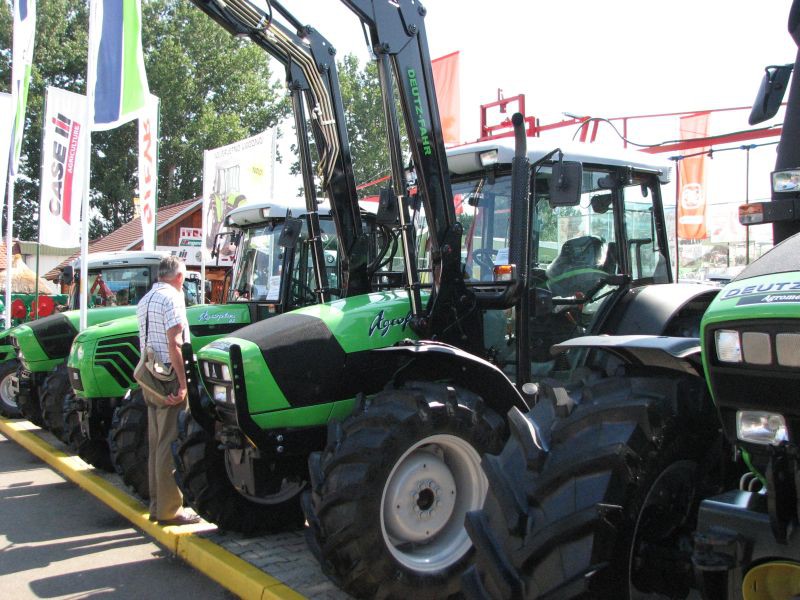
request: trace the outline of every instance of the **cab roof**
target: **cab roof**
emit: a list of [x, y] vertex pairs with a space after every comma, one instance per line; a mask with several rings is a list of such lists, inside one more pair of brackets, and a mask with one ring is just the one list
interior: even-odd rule
[[[292, 216], [297, 217], [306, 214], [305, 208], [297, 206], [299, 205], [277, 202], [255, 202], [242, 205], [231, 210], [226, 217], [225, 223], [229, 226], [240, 227], [255, 225], [272, 220], [284, 219], [290, 209]], [[317, 213], [321, 216], [329, 215], [330, 211], [327, 201], [320, 201]]]
[[[118, 266], [134, 266], [157, 265], [163, 257], [168, 256], [171, 252], [161, 251], [111, 251], [113, 252], [94, 253], [88, 254], [88, 261], [89, 269]], [[71, 264], [75, 270], [80, 269], [80, 257], [77, 257]]]
[[[582, 143], [578, 142], [560, 143], [540, 138], [527, 137], [527, 156], [532, 163], [558, 147], [564, 152], [564, 160], [579, 161], [587, 165], [629, 166], [634, 169], [656, 172], [661, 182], [666, 184], [670, 181], [672, 165], [667, 160], [640, 151], [623, 149], [598, 143]], [[467, 144], [451, 148], [447, 150], [448, 166], [451, 172], [460, 175], [483, 170], [479, 155], [492, 150], [497, 150], [497, 163], [510, 165], [514, 156], [514, 139], [509, 137]]]

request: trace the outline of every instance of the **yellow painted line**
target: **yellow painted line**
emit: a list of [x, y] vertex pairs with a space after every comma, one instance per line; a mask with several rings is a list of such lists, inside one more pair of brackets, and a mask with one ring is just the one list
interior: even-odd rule
[[302, 600], [303, 596], [268, 574], [210, 541], [193, 535], [209, 530], [214, 525], [169, 526], [165, 527], [149, 521], [147, 508], [139, 501], [93, 473], [94, 468], [77, 457], [69, 455], [53, 447], [31, 431], [39, 428], [26, 421], [0, 418], [0, 433], [16, 442], [110, 507], [160, 543], [170, 551], [180, 557], [201, 572], [244, 600]]

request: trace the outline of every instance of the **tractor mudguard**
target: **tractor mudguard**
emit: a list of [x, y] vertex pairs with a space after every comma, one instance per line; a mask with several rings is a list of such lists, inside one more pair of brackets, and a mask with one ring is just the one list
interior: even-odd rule
[[441, 343], [429, 341], [413, 342], [409, 341], [390, 347], [372, 351], [384, 361], [394, 363], [403, 361], [397, 359], [389, 360], [390, 356], [406, 357], [405, 364], [395, 373], [394, 380], [395, 385], [400, 386], [411, 380], [439, 381], [448, 380], [455, 382], [461, 387], [481, 396], [488, 406], [503, 416], [513, 406], [525, 412], [531, 409], [526, 401], [509, 379], [498, 367], [491, 363], [456, 347]]
[[622, 298], [618, 306], [603, 327], [603, 332], [612, 333], [620, 336], [641, 334], [646, 335], [678, 335], [686, 337], [699, 337], [699, 325], [703, 314], [708, 306], [720, 291], [718, 287], [695, 284], [659, 284], [633, 288]]
[[627, 363], [640, 366], [663, 368], [695, 376], [702, 376], [702, 369], [699, 338], [693, 338], [643, 335], [622, 335], [616, 336], [597, 335], [574, 338], [555, 345], [550, 349], [553, 355], [575, 348], [598, 349], [608, 351]]

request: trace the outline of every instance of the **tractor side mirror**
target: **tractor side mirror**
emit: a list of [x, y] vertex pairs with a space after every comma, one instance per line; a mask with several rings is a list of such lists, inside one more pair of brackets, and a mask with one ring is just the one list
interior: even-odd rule
[[287, 217], [284, 223], [283, 229], [279, 237], [278, 244], [284, 248], [296, 248], [302, 230], [303, 220], [298, 218]]
[[758, 91], [757, 96], [749, 117], [749, 125], [755, 125], [765, 121], [775, 116], [783, 100], [793, 68], [792, 64], [785, 65], [773, 65], [765, 67], [765, 73]]
[[551, 207], [568, 206], [575, 206], [579, 205], [580, 201], [582, 178], [582, 165], [580, 162], [566, 161], [559, 161], [553, 165], [550, 182], [550, 196], [549, 200]]

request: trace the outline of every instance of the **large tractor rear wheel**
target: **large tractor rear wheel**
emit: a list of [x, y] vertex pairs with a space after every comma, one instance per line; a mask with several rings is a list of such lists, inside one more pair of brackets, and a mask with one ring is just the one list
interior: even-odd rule
[[108, 443], [106, 439], [95, 439], [85, 436], [81, 428], [79, 413], [82, 409], [83, 400], [77, 397], [73, 390], [64, 399], [64, 420], [66, 442], [71, 450], [76, 453], [84, 461], [104, 471], [113, 472], [114, 470], [110, 460]]
[[14, 359], [3, 362], [0, 366], [0, 415], [9, 418], [17, 418], [21, 414], [17, 404], [17, 373], [19, 366], [19, 361]]
[[477, 560], [464, 577], [463, 588], [468, 598], [560, 598], [676, 599], [688, 597], [692, 583], [691, 538], [700, 499], [709, 494], [720, 472], [713, 469], [721, 455], [719, 427], [703, 381], [698, 378], [617, 377], [598, 381], [570, 390], [543, 385], [539, 402], [527, 416], [513, 409], [508, 415], [512, 434], [501, 455], [485, 458], [483, 466], [492, 490], [483, 510], [468, 514], [467, 528], [477, 549]]
[[38, 388], [35, 375], [25, 370], [20, 366], [17, 372], [18, 391], [17, 398], [17, 405], [20, 412], [23, 417], [32, 423], [39, 426], [43, 426], [42, 412]]
[[126, 484], [145, 500], [149, 499], [148, 456], [149, 449], [148, 430], [148, 410], [141, 390], [137, 389], [130, 393], [115, 410], [108, 439], [111, 463]]
[[272, 497], [265, 497], [256, 501], [240, 494], [230, 481], [226, 465], [225, 451], [219, 448], [219, 442], [193, 419], [189, 411], [180, 413], [178, 424], [178, 439], [173, 444], [173, 453], [176, 469], [175, 478], [184, 496], [184, 501], [200, 516], [222, 529], [239, 532], [248, 535], [297, 529], [304, 523], [299, 497], [304, 485], [297, 483], [277, 484], [278, 491]]
[[406, 598], [445, 598], [459, 591], [461, 575], [473, 558], [472, 544], [463, 525], [466, 513], [483, 507], [488, 483], [479, 466], [484, 453], [499, 451], [507, 431], [503, 420], [472, 393], [442, 384], [414, 383], [399, 389], [386, 389], [358, 407], [342, 424], [331, 423], [326, 450], [312, 455], [309, 461], [313, 490], [303, 498], [308, 524], [307, 539], [327, 575], [355, 597]]
[[72, 390], [69, 380], [66, 364], [62, 364], [57, 367], [45, 377], [41, 389], [41, 401], [42, 419], [45, 427], [61, 440], [66, 442], [63, 407], [65, 398]]

